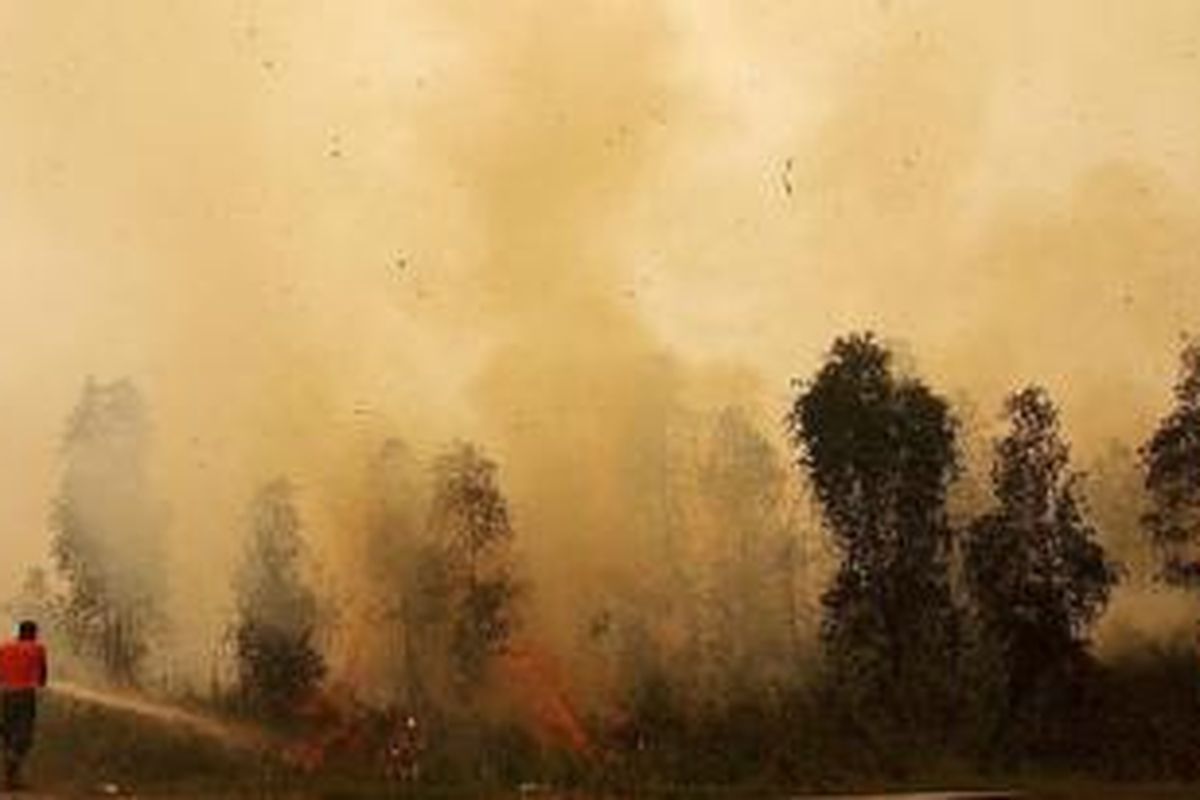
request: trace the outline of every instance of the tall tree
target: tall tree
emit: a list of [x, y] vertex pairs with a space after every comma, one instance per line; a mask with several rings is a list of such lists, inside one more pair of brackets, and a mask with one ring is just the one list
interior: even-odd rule
[[105, 385], [89, 379], [69, 422], [63, 445], [64, 469], [52, 512], [52, 556], [67, 586], [63, 615], [69, 638], [80, 656], [98, 661], [108, 678], [121, 684], [139, 681], [143, 661], [164, 624], [165, 577], [163, 536], [167, 521], [165, 506], [156, 498], [146, 467], [152, 434], [145, 402], [133, 384], [126, 379]]
[[303, 577], [304, 541], [290, 483], [281, 479], [263, 486], [251, 503], [249, 530], [240, 564], [234, 575], [236, 618], [232, 629], [241, 692], [250, 709], [274, 719], [285, 719], [295, 712], [296, 704], [308, 698], [327, 671], [324, 660], [315, 643], [319, 611], [316, 595]]
[[823, 595], [822, 637], [828, 661], [854, 713], [883, 735], [914, 737], [938, 731], [934, 723], [948, 714], [958, 645], [958, 615], [952, 599], [949, 572], [952, 536], [945, 509], [947, 488], [956, 471], [955, 422], [945, 401], [915, 378], [895, 375], [891, 353], [868, 332], [838, 338], [814, 379], [803, 384], [787, 417], [789, 431], [820, 503], [841, 560], [831, 587]]
[[1186, 341], [1181, 353], [1179, 374], [1174, 388], [1175, 406], [1159, 423], [1153, 434], [1139, 451], [1145, 472], [1145, 485], [1150, 501], [1150, 508], [1142, 519], [1145, 529], [1162, 555], [1163, 577], [1172, 582], [1200, 586], [1200, 564], [1193, 553], [1200, 542], [1200, 337]]
[[458, 443], [437, 459], [434, 468], [435, 483], [428, 525], [433, 544], [439, 557], [426, 556], [421, 562], [422, 579], [432, 603], [440, 602], [442, 611], [451, 614], [448, 635], [449, 653], [462, 689], [469, 688], [483, 679], [489, 660], [504, 649], [514, 629], [517, 590], [510, 550], [513, 534], [507, 503], [498, 484], [497, 465], [472, 444]]
[[971, 523], [964, 549], [964, 576], [974, 613], [988, 653], [1001, 667], [1005, 727], [1021, 716], [1040, 691], [1061, 689], [1084, 653], [1090, 628], [1105, 606], [1119, 573], [1105, 555], [1079, 493], [1081, 475], [1069, 468], [1069, 448], [1061, 436], [1057, 411], [1045, 389], [1030, 387], [1012, 394], [1004, 404], [1010, 432], [996, 443], [991, 485], [997, 506]]

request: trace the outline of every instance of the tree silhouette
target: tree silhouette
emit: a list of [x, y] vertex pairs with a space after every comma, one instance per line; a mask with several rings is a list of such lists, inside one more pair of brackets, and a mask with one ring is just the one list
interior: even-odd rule
[[949, 711], [958, 644], [958, 616], [952, 600], [948, 568], [953, 535], [944, 510], [948, 485], [956, 470], [955, 423], [945, 402], [917, 379], [894, 374], [891, 354], [869, 332], [838, 338], [813, 381], [802, 383], [786, 422], [821, 506], [841, 560], [832, 586], [823, 594], [822, 638], [832, 671], [853, 712], [879, 735], [898, 735], [914, 743], [936, 733]]
[[1061, 438], [1057, 411], [1044, 388], [1030, 387], [1010, 395], [1004, 406], [1011, 430], [996, 443], [991, 486], [998, 507], [972, 522], [965, 544], [964, 575], [974, 613], [988, 656], [1001, 671], [1002, 728], [1010, 728], [1042, 691], [1050, 702], [1084, 654], [1090, 628], [1105, 606], [1117, 578], [1117, 568], [1107, 560], [1078, 493], [1081, 475], [1069, 469], [1069, 448]]
[[251, 503], [249, 535], [234, 580], [236, 615], [233, 632], [240, 688], [250, 709], [274, 719], [286, 719], [296, 711], [297, 704], [309, 697], [326, 672], [324, 660], [314, 643], [319, 611], [315, 594], [305, 582], [301, 570], [305, 550], [291, 485], [283, 479], [264, 485]]
[[164, 629], [163, 605], [166, 591], [163, 538], [167, 520], [165, 506], [157, 500], [146, 470], [151, 433], [145, 402], [133, 384], [126, 379], [103, 385], [89, 378], [69, 422], [63, 444], [64, 470], [52, 511], [52, 556], [66, 584], [62, 618], [73, 648], [81, 657], [98, 662], [107, 678], [120, 684], [136, 683], [153, 638]]
[[1186, 341], [1181, 354], [1179, 376], [1174, 387], [1175, 407], [1159, 424], [1155, 431], [1139, 452], [1145, 472], [1145, 487], [1149, 495], [1150, 509], [1143, 515], [1143, 525], [1162, 555], [1162, 577], [1173, 583], [1200, 585], [1200, 564], [1195, 557], [1194, 549], [1200, 542], [1200, 337]]
[[473, 686], [482, 679], [490, 658], [503, 650], [514, 629], [517, 586], [512, 570], [509, 547], [514, 536], [507, 505], [497, 482], [497, 465], [472, 444], [458, 443], [436, 460], [434, 467], [435, 482], [428, 527], [438, 558], [427, 552], [421, 567], [421, 576], [426, 588], [427, 606], [432, 613], [447, 612], [451, 615], [448, 637], [450, 655], [462, 688]]

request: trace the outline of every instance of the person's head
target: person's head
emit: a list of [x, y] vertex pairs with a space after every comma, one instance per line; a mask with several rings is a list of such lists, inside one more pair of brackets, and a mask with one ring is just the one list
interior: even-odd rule
[[38, 628], [37, 623], [31, 620], [22, 620], [18, 626], [18, 638], [22, 640], [34, 640], [37, 638]]

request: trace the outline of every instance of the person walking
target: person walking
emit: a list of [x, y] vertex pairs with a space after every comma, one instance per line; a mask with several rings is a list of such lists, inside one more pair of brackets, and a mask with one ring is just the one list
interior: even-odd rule
[[48, 661], [45, 647], [38, 639], [38, 626], [34, 621], [24, 620], [19, 623], [16, 637], [0, 645], [0, 744], [2, 748], [5, 787], [11, 790], [21, 788], [21, 768], [33, 742], [38, 690], [46, 686], [48, 678]]

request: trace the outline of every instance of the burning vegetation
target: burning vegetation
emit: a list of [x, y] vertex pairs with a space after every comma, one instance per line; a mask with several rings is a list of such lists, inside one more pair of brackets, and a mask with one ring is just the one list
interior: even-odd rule
[[0, 65], [1, 332], [6, 348], [0, 436], [12, 461], [0, 497], [11, 530], [0, 575], [14, 616], [36, 618], [49, 641], [54, 675], [75, 687], [46, 704], [45, 758], [59, 742], [89, 768], [122, 765], [113, 782], [196, 770], [240, 780], [458, 785], [872, 784], [1039, 769], [1154, 780], [1200, 778], [1194, 591], [1200, 577], [1200, 345], [1186, 346], [1173, 398], [1171, 338], [1195, 322], [1200, 115], [1196, 4], [1044, 3], [1033, 16], [1002, 3], [674, 2], [481, 3], [375, 0], [352, 3], [128, 0], [128, 4], [8, 3]]
[[[1145, 543], [1159, 569], [1140, 575], [1108, 554], [1048, 392], [1039, 386], [1018, 390], [1007, 400], [991, 464], [991, 497], [965, 516], [950, 513], [949, 496], [963, 475], [961, 427], [949, 403], [917, 377], [897, 370], [892, 353], [871, 334], [838, 338], [816, 375], [801, 382], [777, 436], [794, 449], [790, 471], [771, 437], [741, 411], [729, 408], [713, 417], [706, 445], [676, 468], [695, 477], [674, 493], [668, 569], [651, 573], [656, 583], [613, 583], [578, 627], [574, 650], [565, 651], [536, 627], [538, 587], [523, 568], [519, 523], [504, 494], [501, 466], [475, 444], [456, 442], [424, 466], [400, 440], [386, 440], [368, 467], [371, 501], [362, 517], [360, 569], [347, 596], [320, 589], [292, 483], [282, 478], [264, 484], [249, 501], [239, 564], [230, 577], [232, 611], [208, 690], [167, 681], [172, 629], [162, 602], [170, 586], [154, 565], [167, 519], [144, 466], [152, 439], [146, 402], [130, 383], [87, 383], [64, 439], [61, 489], [54, 505], [54, 578], [34, 568], [11, 611], [44, 620], [64, 674], [120, 690], [107, 704], [186, 722], [201, 733], [237, 729], [287, 772], [353, 774], [369, 780], [444, 783], [715, 781], [839, 782], [863, 775], [916, 776], [953, 762], [973, 771], [1035, 765], [1123, 776], [1196, 778], [1192, 726], [1200, 710], [1189, 680], [1196, 667], [1193, 650], [1145, 649], [1098, 660], [1092, 649], [1093, 629], [1121, 580], [1156, 581], [1168, 592], [1191, 584], [1199, 533], [1189, 516], [1200, 501], [1188, 476], [1200, 453], [1194, 388], [1200, 384], [1197, 344], [1185, 348], [1174, 408], [1139, 453], [1146, 483]], [[812, 496], [829, 546], [815, 556], [804, 552], [806, 532], [796, 503]], [[183, 712], [136, 699], [149, 695], [193, 708]], [[107, 695], [66, 686], [77, 702]]]

